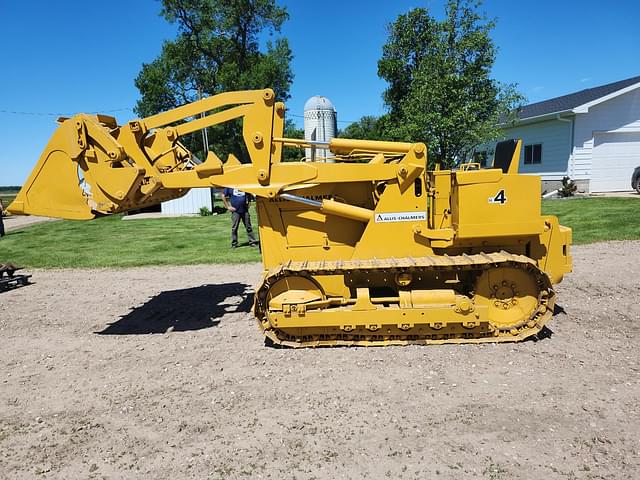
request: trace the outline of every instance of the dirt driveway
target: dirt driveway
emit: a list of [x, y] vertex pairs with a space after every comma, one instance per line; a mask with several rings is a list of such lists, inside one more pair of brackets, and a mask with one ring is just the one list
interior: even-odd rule
[[248, 296], [259, 276], [260, 266], [213, 266], [101, 270], [33, 271], [35, 285], [0, 294], [0, 479], [26, 478], [152, 478], [156, 479], [213, 478], [333, 479], [340, 478], [633, 479], [640, 470], [639, 304], [640, 280], [640, 242], [618, 242], [574, 248], [575, 272], [559, 286], [559, 304], [566, 310], [551, 322], [551, 337], [512, 345], [450, 346], [288, 350], [266, 348], [249, 311]]
[[55, 219], [47, 217], [32, 216], [26, 215], [8, 215], [10, 216], [3, 217], [5, 228], [7, 232], [10, 231], [45, 222], [54, 221]]

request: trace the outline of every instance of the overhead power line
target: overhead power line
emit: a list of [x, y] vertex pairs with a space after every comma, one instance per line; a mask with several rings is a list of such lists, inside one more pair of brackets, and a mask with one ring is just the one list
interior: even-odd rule
[[[29, 116], [51, 116], [55, 117], [64, 116], [72, 116], [78, 113], [98, 114], [103, 113], [113, 113], [127, 111], [134, 112], [133, 108], [127, 107], [115, 109], [100, 110], [88, 112], [39, 112], [21, 111], [4, 109], [0, 109], [0, 114], [5, 114]], [[304, 119], [304, 116], [292, 113], [287, 108], [287, 115], [298, 118]], [[349, 124], [358, 122], [360, 120], [337, 120], [338, 123], [347, 123]]]
[[[0, 109], [0, 113], [18, 115], [41, 116], [71, 116], [81, 112], [72, 113], [68, 112], [34, 112], [20, 111]], [[125, 107], [127, 108], [112, 109], [106, 110], [102, 110], [90, 112], [83, 112], [86, 113], [92, 114], [107, 113], [112, 113], [124, 111], [133, 111], [133, 108]]]
[[[358, 122], [358, 120], [335, 120], [339, 123], [354, 123]], [[305, 119], [304, 118], [304, 117], [305, 116], [301, 115], [290, 113], [289, 114], [290, 110], [287, 109], [287, 115], [294, 117], [301, 118]]]

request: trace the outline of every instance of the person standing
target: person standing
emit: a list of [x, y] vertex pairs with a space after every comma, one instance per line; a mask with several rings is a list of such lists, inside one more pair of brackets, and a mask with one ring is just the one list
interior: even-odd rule
[[225, 206], [232, 214], [231, 239], [231, 244], [232, 248], [238, 248], [238, 227], [241, 220], [245, 227], [250, 245], [254, 246], [258, 244], [253, 234], [253, 230], [251, 224], [249, 209], [249, 205], [251, 200], [251, 195], [247, 194], [239, 189], [225, 188], [223, 192], [223, 202]]
[[4, 211], [4, 206], [1, 199], [0, 200], [0, 237], [6, 236], [5, 235], [5, 230], [3, 221]]

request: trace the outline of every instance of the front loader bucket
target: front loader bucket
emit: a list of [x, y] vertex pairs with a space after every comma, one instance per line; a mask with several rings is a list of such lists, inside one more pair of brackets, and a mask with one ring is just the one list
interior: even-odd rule
[[78, 170], [78, 163], [72, 159], [71, 155], [77, 154], [77, 148], [70, 152], [68, 127], [65, 123], [56, 130], [31, 174], [15, 199], [8, 207], [8, 211], [15, 214], [23, 214], [72, 219], [90, 219], [96, 216], [89, 206], [81, 185]]
[[[248, 183], [242, 173], [248, 169], [254, 171], [258, 176], [248, 180], [250, 189], [258, 181], [261, 188], [269, 184], [272, 154], [279, 156], [279, 147], [272, 147], [275, 109], [273, 91], [266, 89], [255, 91], [226, 93], [212, 97], [143, 119], [136, 119], [120, 126], [112, 116], [80, 114], [58, 120], [60, 125], [54, 133], [29, 178], [8, 210], [13, 213], [37, 215], [70, 219], [86, 219], [144, 208], [184, 196], [191, 188], [210, 187], [216, 185], [214, 177], [233, 185]], [[210, 160], [202, 164], [180, 141], [181, 137], [205, 128], [237, 119], [243, 119], [243, 135], [253, 166], [241, 166], [239, 161], [223, 163], [214, 155], [209, 155]], [[284, 107], [279, 106], [278, 135], [282, 134]]]
[[[9, 209], [12, 213], [37, 215], [70, 219], [91, 219], [98, 215], [112, 214], [152, 205], [184, 195], [188, 189], [164, 189], [159, 179], [159, 172], [149, 163], [145, 153], [139, 146], [145, 140], [137, 137], [125, 127], [118, 126], [114, 118], [109, 116], [78, 114], [72, 118], [58, 120], [62, 123], [54, 133], [32, 173]], [[167, 152], [182, 151], [180, 145], [171, 145]], [[134, 162], [132, 156], [145, 165], [141, 167]]]

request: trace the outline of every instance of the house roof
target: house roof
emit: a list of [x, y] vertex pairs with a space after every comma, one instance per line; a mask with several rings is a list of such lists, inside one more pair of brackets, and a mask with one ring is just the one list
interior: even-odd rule
[[636, 84], [640, 84], [640, 76], [636, 76], [631, 78], [608, 84], [584, 90], [566, 95], [527, 105], [521, 108], [518, 113], [518, 118], [521, 120], [558, 113], [570, 111], [583, 105], [588, 104], [608, 95]]

